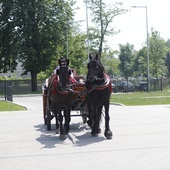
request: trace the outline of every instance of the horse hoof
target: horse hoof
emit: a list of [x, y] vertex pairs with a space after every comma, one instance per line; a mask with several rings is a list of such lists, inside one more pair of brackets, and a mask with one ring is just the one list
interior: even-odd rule
[[98, 134], [101, 134], [101, 129], [99, 127], [98, 131]]
[[60, 129], [56, 129], [56, 134], [59, 134], [60, 133]]
[[112, 132], [110, 131], [106, 131], [108, 132], [104, 132], [106, 133], [104, 134], [107, 140], [108, 139], [112, 139]]
[[60, 140], [65, 140], [67, 137], [67, 135], [63, 134], [61, 135], [60, 133]]
[[97, 137], [98, 136], [98, 132], [92, 130], [91, 133], [92, 137]]
[[93, 137], [97, 137], [98, 135], [96, 132], [95, 134], [91, 134], [92, 136]]

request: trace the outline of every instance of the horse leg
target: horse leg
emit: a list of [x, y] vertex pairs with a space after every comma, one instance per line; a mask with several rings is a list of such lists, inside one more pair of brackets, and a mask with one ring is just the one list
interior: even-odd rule
[[93, 120], [94, 122], [91, 133], [93, 137], [94, 136], [97, 136], [99, 131], [99, 129], [97, 128], [99, 128], [98, 124], [99, 125], [98, 121], [99, 123], [99, 116], [97, 112], [97, 108], [95, 105], [93, 108]]
[[56, 125], [56, 133], [59, 133], [59, 123], [58, 118], [59, 120], [59, 115], [58, 115], [56, 110], [55, 109], [55, 113]]
[[105, 105], [105, 133], [104, 134], [107, 139], [112, 139], [112, 131], [110, 129], [109, 123], [110, 119], [109, 112], [109, 103], [108, 101]]
[[58, 113], [54, 105], [53, 109], [54, 107], [54, 114], [56, 122], [56, 133], [58, 133], [59, 127], [58, 117]]
[[88, 100], [87, 102], [88, 114], [88, 118], [87, 123], [90, 128], [94, 127], [93, 126], [93, 115], [94, 115], [92, 106], [90, 102]]
[[61, 108], [59, 109], [58, 110], [59, 117], [60, 129], [60, 139], [63, 140], [66, 138], [65, 133], [64, 135], [63, 121], [63, 117]]
[[68, 134], [70, 129], [70, 125], [71, 117], [70, 115], [71, 111], [71, 107], [67, 107], [64, 112], [66, 113], [64, 113], [65, 119], [65, 127], [64, 125], [65, 129], [65, 133]]
[[101, 133], [101, 129], [100, 126], [101, 120], [102, 110], [103, 106], [101, 105], [100, 104], [97, 108], [97, 117], [98, 115], [97, 124], [97, 130], [98, 128], [97, 133], [100, 134]]

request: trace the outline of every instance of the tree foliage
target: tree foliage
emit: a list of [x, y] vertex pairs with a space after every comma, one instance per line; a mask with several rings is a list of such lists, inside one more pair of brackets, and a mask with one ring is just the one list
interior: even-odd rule
[[[32, 91], [37, 91], [37, 74], [42, 71], [45, 71], [49, 66], [53, 57], [56, 56], [56, 51], [57, 45], [63, 43], [63, 34], [65, 34], [63, 27], [67, 22], [68, 20], [72, 20], [73, 15], [71, 5], [68, 1], [60, 0], [61, 1], [53, 0], [38, 0], [40, 1], [32, 0], [18, 0], [6, 2], [6, 0], [3, 0], [1, 6], [1, 12], [2, 16], [1, 25], [2, 26], [1, 31], [4, 31], [6, 36], [5, 39], [11, 47], [11, 51], [8, 56], [4, 51], [4, 47], [3, 47], [0, 59], [6, 61], [8, 57], [11, 62], [14, 58], [15, 64], [17, 60], [21, 62], [24, 69], [26, 70], [25, 73], [30, 72], [32, 81]], [[10, 31], [11, 33], [11, 38], [6, 34]], [[9, 28], [6, 26], [9, 25]], [[9, 46], [6, 48], [10, 48]], [[11, 70], [11, 68], [8, 69]]]
[[14, 8], [13, 10], [14, 2], [12, 1], [7, 1], [3, 0], [5, 1], [1, 1], [0, 6], [0, 73], [4, 73], [10, 70], [13, 72], [17, 66], [16, 57], [18, 54], [17, 46], [18, 46], [16, 35], [15, 24], [13, 13], [14, 13]]
[[167, 73], [166, 76], [170, 77], [170, 39], [168, 39], [166, 43], [167, 49], [167, 54], [165, 60], [165, 64], [167, 69]]
[[103, 65], [105, 66], [105, 70], [108, 75], [112, 78], [116, 77], [120, 75], [120, 72], [118, 67], [119, 63], [119, 59], [115, 56], [116, 52], [117, 51], [108, 51], [110, 52], [105, 53], [107, 52], [103, 52], [103, 56], [101, 60], [102, 60]]
[[126, 45], [120, 45], [120, 51], [119, 58], [120, 62], [119, 64], [119, 68], [121, 71], [121, 72], [125, 77], [127, 79], [133, 75], [134, 67], [133, 68], [134, 64], [134, 55], [135, 51], [134, 50], [134, 46], [129, 44], [128, 42]]
[[89, 31], [89, 36], [91, 47], [92, 49], [97, 51], [100, 56], [101, 56], [103, 48], [103, 44], [105, 40], [105, 36], [110, 36], [116, 34], [116, 32], [114, 28], [109, 27], [115, 17], [121, 14], [123, 14], [127, 12], [127, 10], [123, 9], [122, 8], [122, 3], [118, 2], [117, 2], [114, 4], [107, 4], [105, 3], [101, 0], [89, 0], [88, 3], [92, 14], [90, 15], [92, 18], [92, 22], [94, 25], [94, 27], [90, 28]]
[[154, 31], [150, 37], [149, 40], [149, 52], [150, 64], [149, 62], [150, 66], [150, 70], [151, 76], [156, 78], [161, 77], [166, 74], [165, 60], [166, 56], [166, 50], [167, 52], [165, 41], [164, 39], [160, 37], [160, 33], [158, 31]]
[[136, 74], [136, 76], [142, 76], [147, 77], [147, 51], [146, 47], [144, 47], [138, 51], [136, 55], [134, 68], [136, 70], [134, 70]]
[[76, 70], [77, 74], [86, 74], [85, 70], [87, 62], [87, 53], [86, 38], [87, 38], [85, 33], [82, 33], [79, 29], [79, 23], [75, 23], [73, 22], [72, 26], [69, 30], [68, 43], [68, 56], [70, 60], [70, 67]]

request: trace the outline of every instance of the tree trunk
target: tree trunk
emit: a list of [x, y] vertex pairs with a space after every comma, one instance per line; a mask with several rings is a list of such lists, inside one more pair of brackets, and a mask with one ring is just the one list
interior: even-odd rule
[[33, 71], [31, 71], [31, 88], [32, 92], [38, 91], [37, 90], [37, 73]]

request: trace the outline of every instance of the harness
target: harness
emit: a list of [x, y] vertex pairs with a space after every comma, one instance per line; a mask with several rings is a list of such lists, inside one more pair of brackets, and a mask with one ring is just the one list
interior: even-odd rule
[[102, 90], [107, 88], [110, 84], [110, 79], [108, 75], [106, 73], [105, 76], [105, 82], [103, 84], [95, 86], [95, 90]]
[[[106, 74], [104, 74], [104, 78], [102, 78], [103, 79], [105, 79], [104, 83], [100, 84], [101, 85], [96, 84], [94, 85], [90, 84], [91, 86], [89, 90], [88, 88], [88, 93], [90, 93], [95, 90], [103, 90], [109, 87], [110, 87], [110, 93], [112, 93], [111, 81], [109, 76]], [[101, 78], [98, 78], [100, 79], [101, 79]]]

